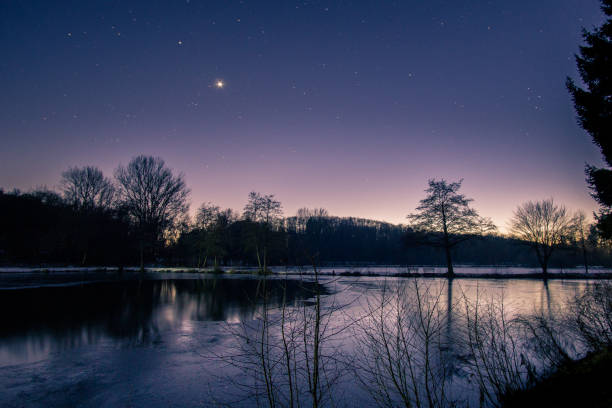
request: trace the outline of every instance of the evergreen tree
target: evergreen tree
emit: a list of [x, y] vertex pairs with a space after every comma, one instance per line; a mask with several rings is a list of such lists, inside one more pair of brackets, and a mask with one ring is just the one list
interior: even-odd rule
[[[602, 26], [591, 31], [583, 30], [584, 45], [580, 47], [580, 55], [576, 56], [577, 67], [585, 88], [576, 85], [572, 79], [567, 78], [567, 87], [571, 94], [581, 127], [590, 134], [595, 144], [600, 148], [605, 161], [608, 166], [612, 166], [612, 139], [610, 134], [612, 125], [612, 0], [602, 0], [602, 9], [606, 16], [606, 20]], [[586, 169], [587, 181], [593, 192], [593, 196], [602, 206], [598, 216], [598, 228], [603, 237], [608, 239], [612, 238], [612, 171], [608, 168], [598, 168], [587, 164]]]

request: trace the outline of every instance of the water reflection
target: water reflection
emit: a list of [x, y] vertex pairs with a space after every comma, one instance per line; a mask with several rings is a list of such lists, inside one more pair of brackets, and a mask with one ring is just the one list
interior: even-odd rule
[[[408, 383], [414, 382], [422, 396], [425, 379], [427, 367], [433, 372], [428, 381], [436, 381], [440, 387], [444, 387], [453, 400], [461, 401], [470, 406], [481, 406], [479, 387], [474, 369], [479, 362], [472, 357], [481, 351], [489, 354], [489, 337], [480, 337], [476, 343], [484, 345], [482, 350], [471, 351], [469, 340], [475, 338], [473, 330], [475, 303], [479, 304], [479, 320], [484, 327], [491, 323], [490, 332], [479, 330], [479, 334], [493, 334], [498, 348], [503, 344], [502, 350], [510, 350], [516, 345], [518, 360], [531, 357], [528, 341], [515, 323], [508, 330], [508, 336], [514, 336], [512, 340], [498, 329], [520, 315], [538, 315], [551, 316], [563, 311], [576, 293], [581, 293], [593, 282], [577, 280], [484, 279], [442, 279], [362, 278], [357, 285], [353, 285], [361, 301], [352, 316], [356, 321], [362, 316], [375, 316], [358, 329], [361, 336], [352, 344], [345, 342], [346, 354], [352, 358], [363, 359], [359, 362], [367, 368], [364, 372], [365, 384], [373, 384], [374, 388], [382, 383], [394, 388], [390, 378], [393, 369], [399, 371], [395, 373], [397, 378], [408, 378]], [[534, 356], [532, 362], [537, 370], [543, 369], [543, 362]], [[507, 320], [488, 320], [490, 309], [492, 318], [499, 318], [498, 312], [503, 312]], [[468, 326], [466, 302], [470, 304], [471, 325]], [[417, 376], [410, 377], [410, 363], [415, 365]], [[401, 405], [402, 398], [397, 394], [392, 397]], [[390, 355], [392, 361], [388, 365], [383, 361]], [[426, 365], [424, 355], [432, 359]], [[497, 360], [493, 360], [494, 369], [498, 369]], [[408, 376], [402, 376], [404, 368]], [[375, 379], [377, 372], [383, 373]], [[384, 292], [388, 298], [382, 299]]]
[[[15, 364], [37, 359], [52, 352], [65, 350], [96, 343], [106, 338], [123, 345], [154, 344], [163, 340], [161, 335], [168, 330], [179, 329], [192, 321], [222, 321], [235, 322], [253, 318], [261, 306], [256, 301], [261, 282], [257, 279], [211, 279], [139, 280], [106, 281], [74, 286], [27, 288], [0, 291], [0, 307], [2, 318], [0, 329], [0, 365]], [[290, 280], [269, 280], [269, 305], [280, 305], [284, 291], [288, 303], [295, 303], [309, 298], [314, 290], [313, 283]]]

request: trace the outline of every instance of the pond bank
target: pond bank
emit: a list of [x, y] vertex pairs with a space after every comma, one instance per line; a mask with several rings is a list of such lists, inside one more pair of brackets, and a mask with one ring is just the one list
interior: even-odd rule
[[531, 389], [508, 396], [503, 408], [529, 408], [554, 407], [558, 408], [573, 407], [607, 408], [612, 406], [612, 388], [610, 388], [610, 372], [612, 372], [612, 350], [605, 350], [587, 356], [579, 360], [567, 363], [547, 377], [539, 382]]
[[[453, 279], [521, 279], [554, 280], [560, 279], [567, 280], [612, 280], [612, 271], [605, 269], [594, 269], [587, 273], [580, 272], [576, 269], [555, 269], [545, 275], [534, 268], [504, 267], [457, 267]], [[362, 268], [342, 267], [327, 267], [317, 268], [318, 274], [322, 276], [374, 277], [415, 278], [449, 278], [445, 268], [435, 267], [366, 267]], [[139, 267], [93, 267], [0, 267], [0, 275], [4, 274], [27, 273], [32, 272], [50, 274], [120, 274], [124, 272], [139, 272]], [[186, 267], [149, 267], [144, 269], [144, 273], [188, 273], [208, 275], [262, 275], [258, 268], [251, 267], [243, 267], [219, 269], [190, 268]], [[271, 267], [266, 275], [281, 276], [306, 276], [314, 274], [312, 266], [302, 267]]]

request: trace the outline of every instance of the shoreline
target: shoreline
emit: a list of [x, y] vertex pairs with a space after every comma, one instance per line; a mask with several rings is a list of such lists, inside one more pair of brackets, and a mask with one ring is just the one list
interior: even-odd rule
[[[354, 270], [329, 271], [329, 266], [318, 272], [318, 276], [354, 277], [432, 278], [461, 279], [513, 280], [518, 279], [549, 280], [612, 280], [612, 272], [550, 272], [546, 274], [540, 273], [490, 273], [456, 272], [452, 277], [443, 272], [381, 272]], [[93, 267], [89, 268], [67, 267], [33, 268], [21, 267], [0, 267], [0, 280], [2, 275], [17, 274], [43, 274], [51, 276], [57, 274], [91, 274], [100, 273], [121, 275], [125, 273], [139, 273], [140, 269], [136, 267], [119, 268], [113, 267]], [[257, 268], [219, 270], [188, 268], [173, 268], [151, 267], [145, 269], [143, 273], [193, 274], [218, 276], [227, 275], [263, 275]], [[312, 268], [304, 268], [304, 271], [294, 270], [277, 271], [271, 270], [265, 275], [272, 276], [313, 276]]]

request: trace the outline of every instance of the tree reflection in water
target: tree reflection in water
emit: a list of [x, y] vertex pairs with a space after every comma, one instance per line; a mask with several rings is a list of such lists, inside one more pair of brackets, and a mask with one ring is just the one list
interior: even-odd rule
[[[171, 279], [167, 280], [129, 279], [118, 281], [89, 283], [85, 285], [30, 288], [3, 290], [0, 299], [0, 307], [3, 323], [0, 329], [0, 357], [6, 362], [11, 361], [16, 362], [28, 360], [42, 354], [96, 343], [103, 339], [110, 339], [124, 345], [140, 345], [161, 342], [163, 331], [179, 328], [188, 321], [221, 321], [234, 322], [252, 319], [260, 306], [256, 302], [259, 279], [206, 279]], [[269, 305], [281, 305], [284, 286], [288, 303], [308, 299], [313, 293], [313, 283], [290, 280], [268, 280], [271, 287]]]

